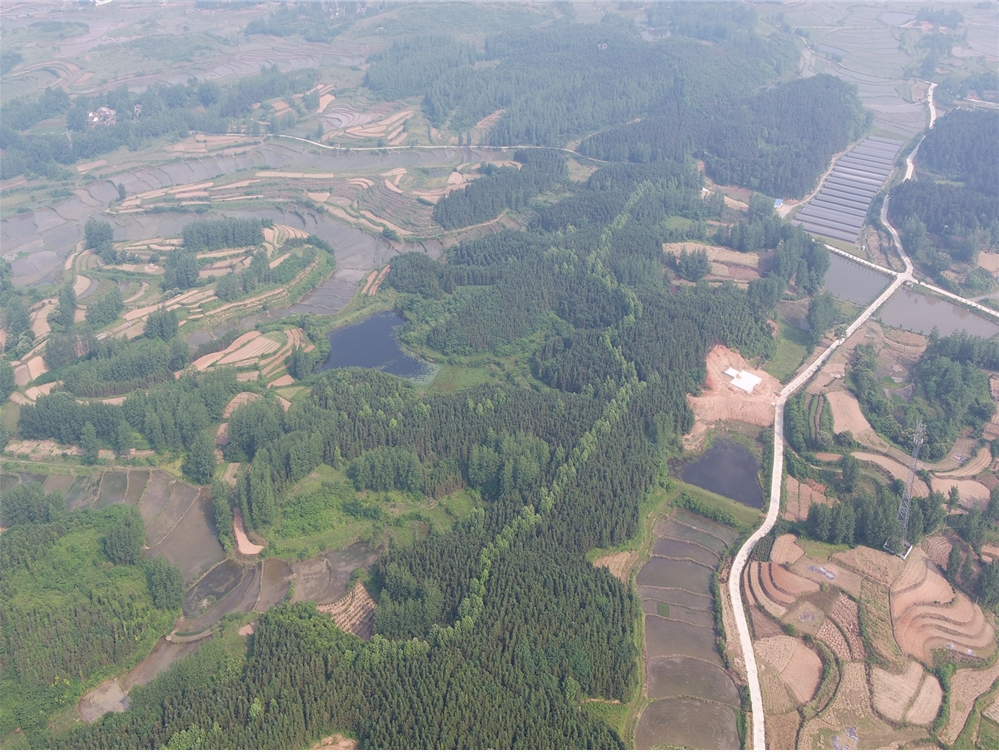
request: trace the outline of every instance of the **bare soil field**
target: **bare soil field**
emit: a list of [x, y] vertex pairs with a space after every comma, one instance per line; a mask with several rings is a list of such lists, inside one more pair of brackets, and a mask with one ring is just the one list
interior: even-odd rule
[[988, 503], [990, 496], [990, 491], [985, 485], [977, 481], [968, 479], [945, 478], [933, 477], [931, 480], [932, 490], [937, 491], [947, 495], [952, 487], [957, 487], [960, 497], [960, 505], [966, 509], [983, 509]]
[[856, 439], [861, 434], [869, 432], [873, 433], [873, 429], [863, 414], [858, 401], [852, 393], [844, 390], [828, 391], [825, 396], [829, 403], [832, 411], [834, 432], [851, 431]]
[[834, 623], [831, 619], [827, 619], [822, 625], [816, 634], [816, 638], [826, 644], [839, 660], [849, 662], [852, 657], [849, 645], [841, 631]]
[[831, 561], [821, 563], [803, 555], [791, 568], [793, 573], [819, 586], [832, 584], [856, 597], [860, 596], [862, 581], [862, 577], [856, 573]]
[[357, 741], [348, 737], [339, 734], [335, 734], [330, 736], [325, 737], [310, 749], [317, 750], [352, 750], [357, 749], [358, 745]]
[[928, 559], [943, 570], [946, 566], [953, 543], [944, 535], [935, 535], [924, 539], [921, 546]]
[[804, 551], [796, 543], [796, 536], [792, 534], [785, 534], [777, 537], [771, 550], [770, 558], [772, 562], [780, 564], [792, 565], [800, 558], [804, 555]]
[[703, 251], [707, 254], [709, 261], [721, 264], [747, 267], [754, 270], [759, 268], [759, 255], [754, 252], [741, 252], [728, 248], [689, 242], [679, 242], [675, 243], [663, 243], [663, 253], [679, 256], [682, 252], [692, 253]]
[[908, 706], [919, 690], [924, 673], [922, 667], [914, 661], [910, 661], [905, 670], [902, 674], [892, 674], [879, 667], [873, 666], [871, 674], [871, 682], [873, 690], [873, 703], [876, 710], [887, 718], [895, 722], [900, 722]]
[[760, 667], [759, 675], [761, 692], [763, 699], [764, 711], [766, 715], [775, 714], [779, 715], [786, 714], [795, 710], [796, 704], [791, 692], [779, 675], [772, 667], [765, 665]]
[[854, 660], [862, 660], [866, 657], [859, 622], [859, 607], [855, 601], [841, 593], [837, 598], [829, 614], [830, 619], [840, 628], [847, 641]]
[[121, 681], [122, 688], [128, 693], [134, 686], [146, 686], [156, 675], [170, 667], [173, 663], [198, 651], [205, 641], [182, 643], [173, 643], [161, 638], [148, 656], [127, 674]]
[[941, 740], [952, 745], [965, 724], [977, 698], [990, 689], [992, 685], [999, 677], [999, 661], [996, 661], [990, 668], [979, 671], [968, 668], [958, 670], [952, 677], [948, 721], [940, 735]]
[[[860, 461], [873, 463], [886, 470], [895, 478], [908, 482], [909, 476], [909, 468], [900, 462], [884, 455], [866, 452], [854, 452], [853, 456]], [[913, 496], [928, 496], [929, 490], [923, 480], [917, 477], [913, 480]]]
[[905, 717], [906, 721], [915, 725], [928, 725], [935, 720], [939, 712], [943, 697], [942, 689], [937, 678], [931, 674], [927, 674], [917, 695]]
[[822, 676], [822, 662], [816, 652], [799, 641], [796, 646], [794, 653], [790, 661], [781, 672], [781, 677], [800, 705], [804, 705], [812, 699], [819, 687]]
[[796, 749], [798, 733], [801, 722], [801, 718], [797, 711], [776, 715], [768, 715], [766, 719], [766, 745], [768, 749]]
[[637, 552], [618, 552], [620, 553], [610, 554], [597, 559], [592, 563], [596, 567], [604, 567], [608, 568], [613, 576], [623, 582], [627, 582], [628, 576], [631, 569], [637, 561], [638, 557]]
[[338, 627], [363, 639], [370, 639], [374, 632], [374, 614], [376, 605], [362, 582], [357, 582], [353, 588], [344, 596], [332, 604], [321, 606], [317, 609], [323, 613], [328, 613]]
[[905, 563], [897, 557], [890, 554], [863, 546], [859, 546], [844, 552], [838, 552], [832, 555], [832, 559], [859, 574], [874, 581], [879, 584], [888, 587], [899, 577], [905, 567]]
[[77, 711], [81, 719], [87, 723], [92, 723], [108, 712], [122, 712], [128, 708], [129, 704], [127, 695], [123, 691], [117, 678], [107, 680], [94, 689], [89, 691], [82, 697], [77, 706]]
[[[713, 425], [720, 421], [739, 421], [761, 426], [772, 425], [774, 414], [773, 405], [775, 392], [780, 391], [781, 385], [779, 381], [763, 371], [750, 368], [741, 355], [720, 345], [713, 348], [708, 354], [706, 367], [707, 375], [705, 384], [700, 396], [688, 395], [687, 399], [695, 415], [695, 431], [698, 423], [703, 427]], [[754, 389], [751, 395], [731, 385], [731, 380], [723, 373], [729, 368], [749, 371], [762, 380]]]
[[944, 647], [980, 657], [990, 655], [994, 646], [994, 632], [978, 605], [973, 603], [962, 593], [955, 593], [932, 562], [917, 548], [910, 554], [905, 571], [891, 591], [891, 610], [896, 641], [903, 651], [925, 662], [930, 662], [932, 649]]
[[835, 696], [827, 708], [817, 717], [804, 722], [799, 739], [799, 746], [808, 749], [836, 748], [841, 749], [852, 748], [875, 749], [890, 744], [901, 744], [926, 735], [923, 729], [895, 729], [877, 718], [872, 707], [865, 664], [857, 662], [843, 664], [843, 674]]
[[635, 741], [637, 749], [651, 749], [665, 744], [682, 748], [699, 749], [737, 749], [739, 744], [735, 710], [726, 706], [692, 699], [682, 698], [655, 701], [642, 712], [637, 724]]
[[233, 531], [236, 542], [237, 550], [241, 555], [248, 556], [254, 556], [259, 554], [266, 546], [251, 543], [245, 531], [245, 527], [241, 511], [238, 506], [233, 508]]
[[765, 662], [779, 673], [787, 666], [795, 652], [798, 642], [796, 638], [784, 635], [756, 641], [755, 648], [758, 658]]
[[785, 508], [784, 517], [791, 521], [800, 521], [805, 520], [812, 505], [816, 503], [826, 505], [830, 503], [827, 497], [807, 484], [803, 484], [789, 475], [785, 482], [784, 488]]
[[937, 473], [937, 477], [941, 479], [964, 478], [970, 478], [989, 468], [993, 459], [990, 451], [988, 447], [981, 447], [974, 458], [958, 469], [950, 472], [943, 472]]

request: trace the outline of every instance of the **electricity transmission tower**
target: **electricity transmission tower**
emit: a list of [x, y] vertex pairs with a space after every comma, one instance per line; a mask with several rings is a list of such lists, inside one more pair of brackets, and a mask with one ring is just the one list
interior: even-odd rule
[[900, 548], [894, 552], [904, 559], [911, 549], [911, 545], [907, 539], [912, 498], [912, 491], [918, 465], [918, 457], [924, 438], [926, 426], [918, 420], [913, 441], [912, 461], [910, 465], [908, 482], [904, 490], [899, 506], [897, 518], [902, 531], [902, 539]]

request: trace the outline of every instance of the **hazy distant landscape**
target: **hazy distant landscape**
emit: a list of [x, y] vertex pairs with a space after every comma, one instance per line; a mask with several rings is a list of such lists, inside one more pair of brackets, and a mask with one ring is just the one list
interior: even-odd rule
[[869, 748], [890, 745], [995, 749], [999, 742], [999, 105], [997, 3], [458, 3], [220, 0], [168, 3], [6, 2], [0, 12], [0, 740], [2, 748]]

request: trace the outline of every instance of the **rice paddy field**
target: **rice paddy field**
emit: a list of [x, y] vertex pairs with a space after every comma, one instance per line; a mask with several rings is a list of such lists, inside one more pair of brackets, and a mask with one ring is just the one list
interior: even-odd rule
[[646, 667], [645, 697], [651, 702], [640, 714], [635, 731], [636, 748], [651, 748], [664, 745], [691, 748], [734, 748], [740, 745], [736, 718], [741, 710], [740, 694], [719, 650], [716, 632], [712, 583], [723, 553], [737, 538], [736, 530], [683, 510], [677, 510], [670, 518], [657, 524], [650, 557], [637, 573], [636, 582], [643, 606]]

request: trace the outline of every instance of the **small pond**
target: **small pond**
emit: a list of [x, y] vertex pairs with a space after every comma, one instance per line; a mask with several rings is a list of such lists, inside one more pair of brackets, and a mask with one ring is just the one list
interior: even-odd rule
[[679, 473], [683, 481], [734, 500], [753, 508], [762, 509], [763, 497], [758, 478], [759, 466], [754, 456], [746, 448], [727, 440], [714, 441], [710, 448], [699, 458], [685, 465]]
[[889, 285], [888, 277], [860, 264], [851, 261], [837, 254], [830, 253], [830, 264], [824, 279], [824, 287], [835, 297], [860, 305], [868, 305]]
[[925, 295], [904, 288], [897, 291], [882, 308], [878, 317], [884, 324], [923, 334], [929, 334], [935, 326], [941, 336], [947, 336], [964, 330], [969, 334], [987, 338], [999, 333], [999, 324], [945, 300]]
[[376, 368], [400, 377], [415, 378], [426, 376], [429, 370], [428, 365], [403, 351], [398, 338], [397, 329], [404, 323], [403, 319], [393, 312], [385, 312], [374, 315], [358, 324], [335, 330], [328, 335], [331, 349], [329, 358], [320, 370], [355, 367]]

